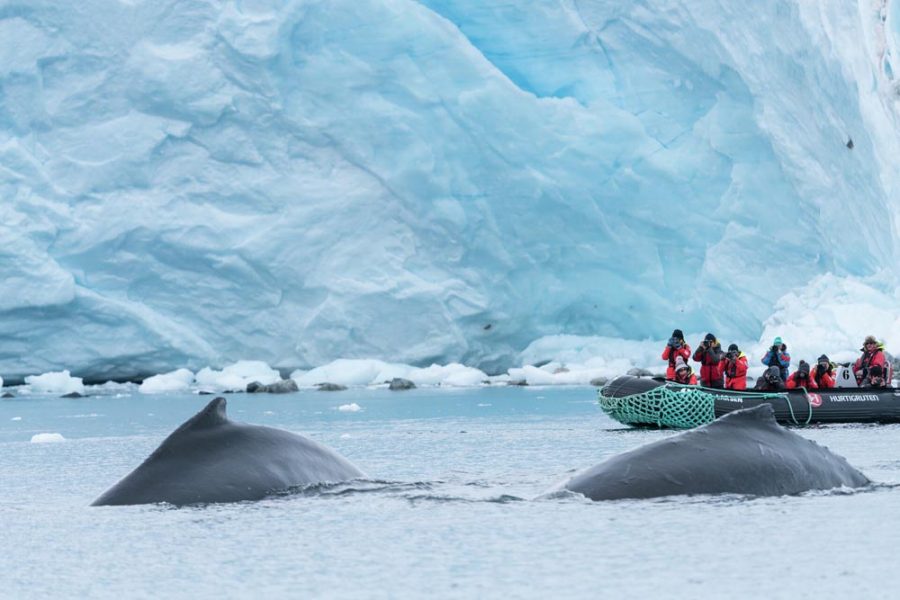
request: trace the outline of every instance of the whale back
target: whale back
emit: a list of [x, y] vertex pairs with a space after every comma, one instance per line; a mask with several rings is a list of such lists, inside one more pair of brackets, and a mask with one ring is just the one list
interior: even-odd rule
[[844, 459], [822, 446], [778, 425], [771, 405], [763, 404], [756, 407], [732, 412], [707, 425], [646, 445], [613, 457], [576, 475], [561, 487], [580, 493], [594, 500], [629, 498], [646, 498], [672, 495], [729, 493], [755, 495], [779, 495], [794, 494], [813, 489], [829, 489], [842, 486], [861, 487], [870, 481]]
[[344, 481], [365, 476], [358, 468], [332, 450], [307, 438], [279, 429], [233, 422], [227, 418], [227, 404], [225, 398], [216, 398], [167, 437], [141, 465], [95, 500], [94, 505], [116, 505], [166, 502], [175, 505], [254, 500], [287, 488], [317, 483]]

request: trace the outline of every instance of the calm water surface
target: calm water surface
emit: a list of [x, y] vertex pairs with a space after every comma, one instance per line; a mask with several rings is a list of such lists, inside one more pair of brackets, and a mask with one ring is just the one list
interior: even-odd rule
[[[780, 498], [696, 497], [593, 503], [578, 497], [539, 497], [554, 483], [609, 456], [672, 433], [626, 429], [601, 414], [591, 388], [498, 388], [465, 390], [305, 392], [284, 396], [227, 394], [231, 419], [289, 429], [327, 444], [355, 463], [373, 479], [251, 503], [176, 509], [162, 506], [88, 507], [93, 499], [140, 463], [167, 434], [212, 399], [206, 395], [99, 395], [81, 399], [36, 397], [0, 401], [0, 596], [7, 598], [68, 597], [338, 597], [342, 598], [479, 597], [839, 597], [896, 597], [900, 592], [900, 452], [900, 426], [829, 426], [795, 431], [830, 447], [881, 485], [863, 492], [832, 492]], [[63, 443], [30, 444], [32, 434], [56, 431], [67, 438]], [[336, 407], [356, 402], [363, 410], [343, 413]]]

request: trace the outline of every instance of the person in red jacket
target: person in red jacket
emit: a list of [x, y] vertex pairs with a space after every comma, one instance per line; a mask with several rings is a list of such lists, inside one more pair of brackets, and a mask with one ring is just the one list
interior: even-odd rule
[[680, 356], [676, 358], [675, 375], [674, 382], [685, 385], [697, 385], [697, 378], [693, 373], [691, 368]]
[[724, 388], [722, 371], [720, 367], [724, 354], [718, 341], [712, 333], [708, 333], [704, 340], [695, 352], [693, 356], [693, 360], [701, 364], [700, 373], [700, 381], [702, 386], [713, 388]]
[[883, 373], [889, 373], [888, 366], [884, 353], [884, 346], [878, 342], [875, 336], [870, 335], [865, 338], [862, 350], [863, 354], [855, 363], [852, 369], [859, 385], [871, 385], [870, 378], [872, 367], [879, 366], [878, 372], [882, 373], [881, 379], [885, 379]]
[[788, 389], [806, 388], [807, 390], [812, 389], [818, 389], [818, 386], [814, 378], [810, 376], [810, 365], [805, 361], [801, 360], [798, 365], [798, 370], [789, 377], [786, 383], [787, 390]]
[[812, 368], [811, 373], [812, 378], [820, 389], [835, 388], [835, 379], [834, 366], [826, 355], [822, 354], [817, 360], [816, 366]]
[[748, 359], [744, 353], [740, 351], [736, 344], [731, 344], [728, 349], [720, 365], [720, 369], [725, 378], [725, 389], [738, 390], [746, 390], [747, 382]]
[[676, 370], [675, 366], [677, 357], [681, 357], [685, 361], [689, 360], [691, 356], [691, 347], [685, 342], [683, 332], [679, 329], [675, 329], [662, 354], [662, 359], [668, 361], [668, 365], [666, 375], [666, 380], [675, 380]]

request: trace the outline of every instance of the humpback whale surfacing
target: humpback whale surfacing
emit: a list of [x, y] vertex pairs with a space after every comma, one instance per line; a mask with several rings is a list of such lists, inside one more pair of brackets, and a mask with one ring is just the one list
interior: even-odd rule
[[840, 487], [861, 487], [871, 482], [845, 460], [824, 447], [778, 425], [771, 405], [763, 405], [730, 413], [707, 425], [622, 453], [576, 475], [553, 490], [565, 489], [582, 494], [593, 500], [608, 500], [630, 498], [648, 498], [673, 495], [712, 494], [730, 493], [763, 496], [791, 495], [810, 490], [822, 490]]
[[233, 422], [226, 415], [226, 399], [218, 397], [167, 437], [162, 443], [141, 465], [95, 500], [93, 505], [123, 505], [167, 502], [174, 505], [243, 501], [260, 499], [272, 493], [295, 486], [327, 482], [338, 482], [363, 477], [363, 473], [347, 460], [325, 446], [290, 432], [272, 428]]

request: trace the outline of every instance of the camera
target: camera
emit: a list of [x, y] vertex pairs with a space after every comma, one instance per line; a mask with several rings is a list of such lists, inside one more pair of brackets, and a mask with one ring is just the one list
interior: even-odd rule
[[729, 360], [735, 360], [737, 356], [737, 352], [733, 351], [728, 351], [725, 355], [725, 357]]

